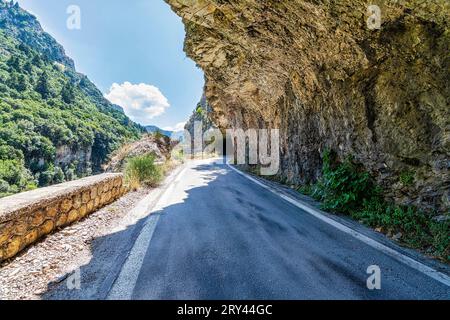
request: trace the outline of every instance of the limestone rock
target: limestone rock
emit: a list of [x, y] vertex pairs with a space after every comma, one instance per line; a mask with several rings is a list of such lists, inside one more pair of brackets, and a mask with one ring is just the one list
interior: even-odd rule
[[[448, 55], [450, 40], [449, 22], [450, 12], [448, 0], [400, 0], [374, 1], [381, 8], [381, 27], [378, 31], [368, 28], [367, 2], [359, 0], [326, 1], [276, 0], [166, 0], [183, 20], [186, 30], [185, 51], [206, 73], [206, 94], [215, 123], [222, 128], [279, 128], [281, 132], [281, 166], [279, 177], [291, 183], [302, 183], [314, 181], [320, 176], [322, 164], [321, 155], [325, 148], [334, 149], [342, 160], [350, 154], [369, 171], [386, 191], [386, 197], [401, 203], [416, 204], [425, 209], [449, 210], [450, 172], [449, 168], [450, 142], [450, 60]], [[415, 178], [407, 185], [398, 182], [404, 171], [412, 172]]]

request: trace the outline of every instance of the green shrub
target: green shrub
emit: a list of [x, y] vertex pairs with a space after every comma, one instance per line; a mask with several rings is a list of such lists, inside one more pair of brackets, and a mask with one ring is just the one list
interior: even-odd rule
[[296, 190], [299, 192], [306, 195], [312, 196], [313, 194], [314, 185], [306, 184], [301, 186]]
[[196, 110], [197, 115], [200, 115], [198, 116], [203, 117], [204, 113], [204, 111], [201, 105], [199, 104], [198, 103]]
[[430, 253], [445, 260], [449, 261], [450, 237], [450, 221], [437, 222], [432, 219], [431, 216], [411, 206], [399, 206], [382, 202], [372, 203], [365, 203], [361, 209], [352, 213], [351, 216], [369, 226], [381, 228], [386, 231], [392, 233], [402, 233], [401, 242], [413, 248], [420, 249], [426, 249]]
[[321, 179], [310, 192], [315, 198], [323, 201], [323, 209], [343, 213], [350, 213], [360, 207], [362, 202], [371, 200], [379, 195], [379, 191], [375, 186], [369, 174], [353, 163], [351, 158], [346, 159], [343, 163], [338, 163], [334, 160], [336, 155], [326, 150], [323, 157], [323, 175]]
[[163, 177], [163, 171], [161, 167], [157, 166], [154, 162], [156, 156], [149, 154], [141, 156], [138, 156], [128, 159], [127, 163], [125, 167], [125, 178], [127, 183], [132, 189], [136, 189], [142, 185], [155, 186], [160, 183]]
[[[342, 163], [337, 162], [333, 153], [326, 151], [323, 157], [323, 175], [316, 184], [303, 186], [298, 188], [299, 192], [309, 195], [322, 202], [322, 208], [330, 211], [347, 214], [353, 218], [371, 227], [380, 228], [386, 232], [392, 234], [401, 233], [400, 241], [409, 247], [426, 250], [426, 252], [450, 262], [450, 221], [438, 222], [433, 220], [431, 215], [425, 213], [412, 206], [400, 206], [388, 203], [382, 198], [382, 191], [374, 182], [368, 173], [359, 166], [353, 163], [350, 157]], [[414, 174], [408, 171], [400, 175], [400, 179], [403, 184], [411, 184], [414, 180]]]
[[431, 233], [432, 237], [431, 241], [433, 242], [431, 246], [436, 256], [441, 257], [448, 262], [450, 259], [450, 220], [447, 220], [443, 222], [438, 222], [432, 221], [430, 228]]
[[179, 162], [184, 163], [185, 159], [184, 151], [183, 148], [179, 147], [177, 147], [173, 149], [171, 155], [172, 159]]

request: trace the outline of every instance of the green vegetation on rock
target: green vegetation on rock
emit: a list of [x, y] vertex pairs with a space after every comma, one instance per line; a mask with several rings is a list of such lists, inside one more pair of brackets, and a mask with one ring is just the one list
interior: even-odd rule
[[124, 142], [138, 138], [143, 129], [131, 121], [121, 112], [115, 109], [87, 77], [76, 72], [71, 59], [65, 56], [62, 48], [56, 41], [43, 31], [35, 18], [17, 6], [13, 6], [0, 2], [0, 197], [42, 186], [57, 183], [98, 172], [110, 153]]
[[[443, 260], [450, 261], [450, 220], [436, 221], [431, 214], [423, 212], [412, 206], [398, 206], [383, 200], [382, 191], [373, 180], [369, 173], [365, 172], [362, 167], [357, 165], [349, 158], [342, 162], [338, 162], [334, 153], [326, 151], [323, 156], [323, 174], [317, 183], [300, 187], [297, 191], [311, 196], [322, 203], [322, 208], [329, 211], [348, 215], [353, 218], [390, 235], [410, 247], [420, 249]], [[412, 175], [408, 173], [407, 178], [399, 177], [403, 183], [409, 183]]]
[[400, 182], [405, 186], [409, 186], [413, 184], [414, 180], [414, 172], [406, 170], [407, 171], [402, 171], [399, 176]]

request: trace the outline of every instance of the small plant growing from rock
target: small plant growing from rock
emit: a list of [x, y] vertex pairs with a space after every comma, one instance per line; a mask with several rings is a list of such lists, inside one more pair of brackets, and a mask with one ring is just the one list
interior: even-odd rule
[[402, 171], [399, 176], [400, 182], [405, 186], [411, 186], [414, 182], [414, 172], [409, 170], [404, 170], [406, 171]]

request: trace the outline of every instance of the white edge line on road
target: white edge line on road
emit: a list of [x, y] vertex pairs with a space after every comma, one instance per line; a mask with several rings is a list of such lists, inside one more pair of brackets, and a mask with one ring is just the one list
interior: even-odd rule
[[[137, 282], [138, 278], [144, 259], [153, 236], [154, 231], [159, 220], [160, 215], [152, 215], [150, 214], [141, 230], [116, 280], [107, 296], [107, 300], [130, 300]], [[167, 189], [163, 191], [154, 207], [151, 209], [150, 213], [153, 213], [162, 209], [170, 194], [186, 171], [188, 167], [184, 167], [176, 176], [174, 180], [169, 182]]]
[[271, 192], [277, 195], [286, 201], [321, 220], [326, 223], [348, 234], [370, 246], [390, 256], [416, 270], [434, 279], [447, 286], [450, 286], [450, 277], [403, 254], [391, 248], [340, 223], [324, 215], [317, 210], [300, 202], [299, 200], [291, 198], [257, 180], [245, 173], [235, 168], [231, 165], [227, 163], [227, 166], [237, 173], [253, 182]]

